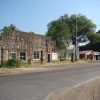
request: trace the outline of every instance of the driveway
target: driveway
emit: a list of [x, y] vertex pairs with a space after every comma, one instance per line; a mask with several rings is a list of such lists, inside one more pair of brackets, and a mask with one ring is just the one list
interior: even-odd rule
[[72, 65], [76, 67], [66, 68], [66, 66], [65, 65], [55, 69], [46, 71], [39, 72], [35, 72], [23, 74], [13, 75], [4, 76], [0, 76], [0, 100], [46, 100], [46, 97], [50, 94], [61, 89], [66, 88], [71, 88], [80, 83], [96, 77], [99, 77], [100, 75], [100, 63], [94, 63], [87, 65], [88, 64], [82, 65]]

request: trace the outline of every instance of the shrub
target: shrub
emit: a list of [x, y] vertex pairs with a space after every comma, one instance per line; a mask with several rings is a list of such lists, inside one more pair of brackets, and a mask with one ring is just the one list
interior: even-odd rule
[[0, 64], [0, 68], [4, 67], [2, 66], [4, 65]]
[[16, 68], [21, 67], [22, 64], [20, 60], [14, 59], [10, 59], [4, 63], [3, 66], [4, 67], [12, 68]]
[[60, 61], [66, 61], [66, 58], [60, 58]]

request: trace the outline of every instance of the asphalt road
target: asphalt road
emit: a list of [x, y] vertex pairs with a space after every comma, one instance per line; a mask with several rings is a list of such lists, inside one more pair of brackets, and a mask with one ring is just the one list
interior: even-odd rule
[[100, 63], [94, 63], [96, 64], [82, 65], [74, 65], [77, 67], [67, 69], [66, 67], [62, 67], [62, 70], [61, 68], [57, 68], [53, 70], [40, 72], [36, 72], [25, 74], [18, 75], [4, 76], [0, 76], [0, 100], [45, 100], [45, 97], [49, 95], [51, 93], [55, 91], [59, 90], [63, 88], [71, 88], [80, 83], [88, 80], [92, 78], [94, 78], [100, 76]]

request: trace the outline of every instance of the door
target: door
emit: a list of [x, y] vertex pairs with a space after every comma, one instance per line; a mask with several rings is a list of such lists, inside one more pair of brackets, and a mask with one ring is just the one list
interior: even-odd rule
[[4, 61], [3, 54], [3, 49], [2, 47], [0, 52], [2, 53], [0, 53], [1, 57], [1, 64], [3, 64], [3, 59]]
[[51, 60], [51, 57], [49, 53], [48, 55], [48, 62], [52, 61]]
[[41, 51], [41, 63], [43, 63], [43, 51]]

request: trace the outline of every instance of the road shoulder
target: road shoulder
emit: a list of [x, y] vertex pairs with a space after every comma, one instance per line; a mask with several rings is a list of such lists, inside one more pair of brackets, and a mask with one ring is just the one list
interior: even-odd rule
[[0, 76], [10, 75], [23, 74], [27, 73], [40, 72], [53, 70], [67, 68], [65, 69], [74, 68], [78, 66], [82, 67], [83, 66], [87, 66], [89, 64], [95, 64], [93, 63], [88, 62], [84, 61], [79, 62], [81, 61], [75, 63], [67, 62], [53, 63], [40, 64], [36, 64], [32, 66], [28, 65], [28, 67], [24, 67], [11, 69], [5, 68], [0, 68]]

